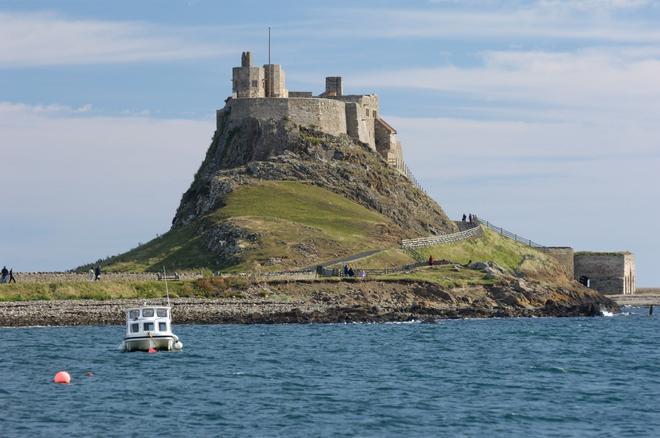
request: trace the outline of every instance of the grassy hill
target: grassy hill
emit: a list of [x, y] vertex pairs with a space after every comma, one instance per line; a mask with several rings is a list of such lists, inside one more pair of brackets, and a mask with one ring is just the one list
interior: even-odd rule
[[[201, 269], [216, 269], [225, 271], [262, 270], [272, 270], [305, 266], [318, 261], [347, 255], [362, 251], [396, 245], [401, 235], [401, 230], [390, 219], [355, 202], [322, 188], [301, 182], [285, 181], [264, 181], [238, 188], [227, 196], [224, 206], [207, 215], [203, 219], [175, 229], [122, 255], [111, 258], [101, 263], [105, 271], [160, 271], [164, 264], [168, 270]], [[208, 247], [208, 236], [204, 233], [216, 225], [224, 223], [243, 230], [245, 235], [254, 237], [240, 240], [237, 244], [241, 252], [232, 263], [218, 258]]]
[[[300, 268], [333, 259], [371, 250], [380, 250], [376, 254], [350, 262], [354, 266], [363, 269], [393, 267], [427, 259], [430, 255], [436, 260], [444, 259], [459, 264], [480, 261], [492, 261], [511, 273], [517, 272], [541, 279], [556, 279], [561, 277], [562, 269], [556, 260], [542, 252], [487, 230], [482, 237], [448, 245], [438, 245], [411, 251], [398, 248], [403, 231], [388, 218], [355, 202], [322, 188], [301, 182], [287, 181], [262, 181], [254, 184], [239, 187], [227, 196], [225, 205], [208, 214], [201, 220], [176, 228], [161, 236], [124, 254], [110, 258], [102, 263], [103, 269], [108, 272], [127, 271], [133, 272], [160, 271], [164, 265], [169, 270], [217, 270], [225, 272], [268, 271]], [[235, 243], [240, 252], [232, 259], [220, 258], [208, 248], [208, 236], [205, 231], [221, 223], [242, 230], [244, 237]]]
[[448, 245], [437, 245], [410, 251], [399, 248], [389, 248], [371, 256], [354, 262], [354, 265], [364, 269], [375, 268], [394, 267], [414, 262], [428, 260], [430, 255], [436, 260], [446, 260], [463, 265], [469, 262], [493, 262], [509, 273], [519, 273], [542, 280], [567, 280], [563, 273], [563, 269], [555, 258], [531, 247], [504, 237], [490, 230], [484, 230], [484, 236]]

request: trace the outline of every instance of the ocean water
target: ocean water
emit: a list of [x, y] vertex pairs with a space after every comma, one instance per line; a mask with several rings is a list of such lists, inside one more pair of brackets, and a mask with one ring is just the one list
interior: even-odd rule
[[[0, 328], [0, 436], [374, 436], [660, 436], [660, 316], [648, 317], [645, 309], [633, 309], [614, 317], [463, 320], [441, 321], [435, 324], [233, 325], [182, 325], [173, 327], [185, 345], [182, 353], [122, 353], [117, 348], [124, 334], [121, 326]], [[51, 383], [57, 370], [67, 370], [73, 378], [70, 386]]]

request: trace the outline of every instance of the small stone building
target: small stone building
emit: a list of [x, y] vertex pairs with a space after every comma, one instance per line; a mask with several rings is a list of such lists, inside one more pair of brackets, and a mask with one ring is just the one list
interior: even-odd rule
[[635, 264], [634, 255], [629, 252], [576, 252], [574, 256], [574, 278], [587, 286], [604, 294], [634, 294], [636, 289], [635, 270]]

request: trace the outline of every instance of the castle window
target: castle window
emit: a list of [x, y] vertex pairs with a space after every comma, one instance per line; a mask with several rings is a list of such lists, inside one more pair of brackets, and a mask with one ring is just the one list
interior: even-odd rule
[[373, 116], [375, 119], [377, 115], [377, 111], [375, 110], [373, 110]]
[[368, 109], [365, 110], [366, 116], [369, 116], [370, 114], [370, 110]]
[[258, 81], [256, 80], [252, 80], [252, 87], [257, 87], [258, 85]]

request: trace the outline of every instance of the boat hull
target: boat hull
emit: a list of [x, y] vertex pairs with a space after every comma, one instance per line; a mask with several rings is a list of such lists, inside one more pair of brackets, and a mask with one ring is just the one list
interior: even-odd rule
[[149, 351], [150, 348], [160, 351], [174, 351], [182, 349], [182, 344], [175, 335], [169, 335], [165, 336], [141, 337], [132, 337], [124, 339], [122, 349], [127, 352], [134, 351]]

